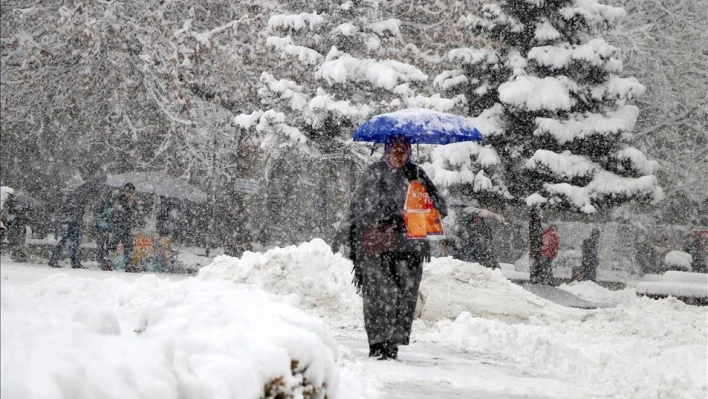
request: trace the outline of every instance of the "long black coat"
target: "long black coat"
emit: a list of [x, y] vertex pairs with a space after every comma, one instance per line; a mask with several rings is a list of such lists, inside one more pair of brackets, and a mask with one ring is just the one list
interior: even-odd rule
[[[404, 208], [410, 180], [419, 180], [423, 183], [435, 206], [442, 216], [447, 214], [446, 203], [423, 170], [411, 163], [397, 170], [382, 161], [370, 165], [361, 177], [346, 214], [338, 229], [333, 246], [336, 251], [342, 243], [347, 249], [344, 254], [354, 262], [354, 285], [362, 290], [364, 319], [369, 344], [408, 345], [410, 337], [419, 287], [422, 277], [422, 261], [430, 256], [428, 240], [408, 240], [404, 219]], [[375, 256], [363, 256], [362, 251], [362, 237], [364, 228], [371, 225], [392, 225], [397, 235], [394, 250]]]
[[501, 267], [492, 250], [492, 243], [493, 235], [492, 230], [487, 221], [480, 217], [473, 215], [465, 215], [458, 221], [457, 235], [452, 253], [453, 257], [468, 262], [476, 262], [487, 268], [496, 269]]
[[112, 200], [111, 225], [112, 229], [121, 231], [128, 230], [133, 226], [134, 216], [136, 210], [136, 206], [135, 202], [130, 200], [124, 193], [120, 193]]
[[59, 221], [63, 223], [82, 224], [85, 209], [88, 202], [94, 200], [100, 189], [98, 184], [91, 182], [87, 182], [68, 193], [60, 214]]
[[582, 280], [596, 281], [597, 269], [599, 263], [598, 256], [598, 252], [599, 230], [594, 230], [589, 237], [583, 241], [582, 246], [582, 261], [581, 259]]
[[364, 226], [378, 224], [389, 224], [395, 226], [397, 231], [396, 252], [405, 253], [416, 253], [426, 260], [430, 255], [430, 248], [427, 240], [408, 240], [404, 221], [404, 208], [409, 185], [409, 181], [420, 180], [424, 185], [433, 202], [435, 207], [444, 218], [447, 214], [447, 204], [423, 169], [413, 164], [408, 164], [399, 169], [392, 168], [385, 161], [379, 161], [369, 166], [361, 176], [346, 213], [335, 235], [333, 249], [337, 250], [339, 245], [343, 245], [348, 249], [344, 255], [355, 262], [362, 259], [361, 253], [362, 235]]

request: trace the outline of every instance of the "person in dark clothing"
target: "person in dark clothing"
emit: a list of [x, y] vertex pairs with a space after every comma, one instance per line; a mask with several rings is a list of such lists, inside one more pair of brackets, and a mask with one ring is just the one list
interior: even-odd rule
[[426, 239], [409, 239], [405, 208], [409, 187], [414, 182], [423, 185], [427, 194], [426, 198], [443, 217], [448, 214], [445, 201], [422, 169], [410, 162], [411, 145], [403, 138], [393, 138], [386, 143], [384, 159], [369, 166], [361, 176], [346, 213], [337, 231], [332, 245], [335, 250], [339, 250], [354, 263], [354, 285], [363, 297], [364, 319], [370, 349], [369, 356], [390, 359], [397, 358], [399, 345], [408, 345], [422, 274], [422, 262], [430, 260], [430, 245]]
[[24, 262], [28, 259], [25, 251], [26, 229], [29, 219], [30, 206], [28, 201], [24, 201], [14, 193], [11, 193], [3, 206], [5, 207], [6, 231], [6, 236], [8, 241], [10, 252], [10, 256], [13, 261], [20, 262]]
[[101, 269], [107, 271], [113, 270], [113, 266], [108, 259], [109, 253], [110, 228], [112, 209], [112, 194], [109, 190], [100, 200], [95, 202], [93, 209], [96, 233], [97, 255], [97, 261]]
[[123, 245], [123, 254], [126, 272], [140, 272], [139, 268], [132, 264], [133, 240], [131, 233], [135, 211], [137, 209], [135, 197], [135, 186], [131, 183], [126, 183], [115, 197], [111, 201], [110, 231], [111, 236], [107, 250], [111, 253], [115, 251], [121, 242]]
[[164, 196], [160, 196], [160, 200], [157, 208], [156, 217], [156, 231], [160, 237], [166, 237], [171, 236], [174, 229], [172, 223], [171, 212], [173, 207], [171, 202], [168, 198]]
[[56, 268], [60, 267], [59, 262], [61, 259], [64, 246], [69, 245], [71, 264], [73, 268], [83, 268], [80, 259], [79, 245], [81, 240], [84, 211], [87, 203], [95, 198], [100, 189], [98, 183], [94, 181], [90, 181], [83, 184], [68, 194], [58, 220], [60, 224], [60, 233], [61, 239], [53, 251], [48, 265]]
[[684, 251], [691, 255], [692, 259], [691, 268], [694, 273], [708, 273], [708, 268], [704, 257], [703, 252], [705, 248], [705, 243], [700, 234], [694, 233], [689, 243], [684, 247]]
[[578, 279], [580, 281], [596, 281], [596, 274], [599, 263], [598, 258], [598, 244], [600, 236], [600, 230], [597, 228], [593, 228], [589, 237], [582, 242], [582, 254], [581, 267]]
[[542, 270], [540, 283], [546, 285], [555, 285], [556, 283], [553, 274], [552, 263], [559, 253], [560, 243], [559, 237], [555, 226], [551, 225], [544, 230], [542, 234]]
[[[460, 216], [458, 224], [456, 241], [453, 248], [452, 255], [454, 258], [468, 262], [475, 262], [480, 264], [485, 267], [492, 269], [498, 269], [500, 266], [492, 250], [492, 231], [491, 227], [485, 218], [475, 212], [463, 211]], [[475, 211], [479, 208], [471, 208]]]

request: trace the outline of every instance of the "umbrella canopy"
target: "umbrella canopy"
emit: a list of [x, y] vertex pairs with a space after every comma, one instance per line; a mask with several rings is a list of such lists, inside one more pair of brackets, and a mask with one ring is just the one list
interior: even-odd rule
[[467, 141], [479, 141], [483, 139], [482, 135], [470, 119], [457, 115], [439, 112], [427, 109], [413, 108], [376, 116], [364, 123], [354, 135], [354, 141], [361, 141], [383, 143], [393, 136], [403, 136], [413, 144], [446, 144]]
[[133, 184], [138, 192], [151, 193], [167, 197], [187, 200], [200, 203], [206, 201], [207, 195], [199, 189], [179, 179], [170, 176], [161, 172], [131, 172], [117, 175], [109, 175], [106, 181], [106, 184], [113, 187], [121, 187], [129, 182]]

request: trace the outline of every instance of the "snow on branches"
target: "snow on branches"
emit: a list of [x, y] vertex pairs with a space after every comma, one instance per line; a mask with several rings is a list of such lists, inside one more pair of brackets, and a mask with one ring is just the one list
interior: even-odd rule
[[[560, 2], [533, 0], [510, 0], [499, 4], [488, 4], [483, 7], [483, 16], [467, 16], [462, 21], [472, 32], [488, 36], [495, 45], [491, 48], [462, 48], [449, 51], [448, 60], [456, 68], [445, 71], [435, 78], [435, 86], [446, 93], [467, 98], [457, 105], [471, 116], [494, 115], [494, 125], [500, 131], [485, 132], [485, 143], [499, 155], [501, 179], [515, 198], [528, 204], [558, 207], [592, 214], [599, 207], [611, 206], [630, 200], [653, 201], [663, 197], [654, 174], [657, 164], [649, 160], [637, 149], [627, 145], [640, 110], [628, 102], [644, 94], [645, 87], [634, 78], [619, 76], [623, 68], [619, 49], [597, 36], [625, 16], [624, 9], [600, 4], [594, 0], [576, 0]], [[454, 180], [454, 173], [460, 173], [459, 181], [468, 180], [471, 166], [445, 159], [437, 161], [450, 167], [449, 173], [437, 173], [448, 181]], [[479, 162], [473, 155], [468, 162]]]

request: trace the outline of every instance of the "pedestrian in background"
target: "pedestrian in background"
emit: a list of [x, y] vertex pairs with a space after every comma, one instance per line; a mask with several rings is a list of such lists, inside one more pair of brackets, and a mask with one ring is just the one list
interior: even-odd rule
[[545, 229], [542, 234], [542, 257], [541, 284], [550, 285], [555, 285], [556, 283], [553, 274], [552, 263], [559, 253], [560, 241], [558, 233], [555, 225], [551, 225]]
[[135, 186], [131, 183], [126, 183], [120, 190], [118, 194], [111, 200], [110, 231], [111, 237], [109, 242], [108, 251], [112, 253], [117, 250], [119, 244], [123, 244], [123, 255], [126, 272], [139, 272], [140, 268], [132, 263], [132, 255], [134, 244], [131, 232], [137, 207], [137, 203], [135, 197]]
[[84, 268], [80, 261], [80, 243], [82, 235], [83, 218], [86, 206], [90, 201], [94, 200], [100, 191], [100, 182], [93, 180], [83, 184], [68, 194], [58, 218], [60, 226], [60, 238], [59, 242], [53, 251], [48, 266], [56, 268], [60, 267], [59, 262], [63, 257], [63, 250], [66, 245], [69, 249], [72, 268]]
[[582, 246], [582, 255], [580, 272], [578, 278], [579, 281], [596, 281], [597, 272], [597, 268], [599, 264], [598, 255], [598, 246], [600, 235], [600, 229], [596, 227], [592, 229], [590, 236], [583, 241]]

